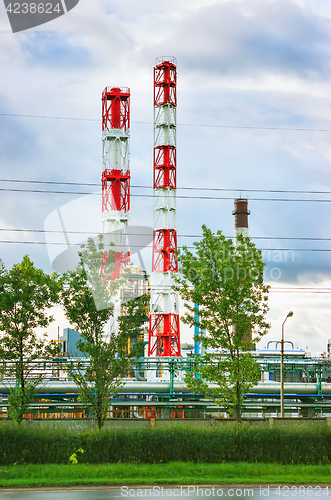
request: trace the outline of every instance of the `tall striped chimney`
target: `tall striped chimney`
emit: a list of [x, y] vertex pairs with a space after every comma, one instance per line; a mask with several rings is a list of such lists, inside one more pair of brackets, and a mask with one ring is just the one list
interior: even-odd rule
[[174, 276], [178, 271], [177, 255], [176, 206], [176, 177], [177, 165], [176, 156], [177, 92], [177, 63], [174, 57], [161, 57], [156, 60], [156, 65], [154, 70], [154, 210], [153, 258], [152, 262], [150, 319], [149, 334], [148, 356], [172, 357], [180, 356], [180, 330], [178, 293], [171, 288], [174, 283]]

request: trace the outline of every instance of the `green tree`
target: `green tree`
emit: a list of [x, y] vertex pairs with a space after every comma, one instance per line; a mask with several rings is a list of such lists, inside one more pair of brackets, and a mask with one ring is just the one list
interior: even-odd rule
[[[77, 342], [77, 346], [86, 356], [86, 360], [71, 363], [68, 368], [70, 375], [78, 386], [80, 399], [86, 406], [90, 406], [96, 416], [99, 430], [103, 426], [109, 406], [110, 394], [114, 394], [123, 383], [120, 377], [126, 374], [134, 358], [141, 354], [142, 345], [138, 342], [128, 355], [127, 351], [128, 337], [137, 337], [146, 318], [146, 308], [148, 297], [144, 296], [126, 303], [124, 307], [125, 315], [120, 318], [118, 332], [105, 336], [105, 326], [114, 313], [113, 300], [120, 287], [125, 283], [127, 272], [123, 274], [115, 280], [111, 278], [114, 271], [114, 252], [109, 250], [107, 259], [103, 259], [105, 252], [101, 236], [97, 245], [91, 237], [86, 246], [82, 246], [81, 261], [77, 269], [66, 276], [66, 285], [62, 293], [62, 299], [66, 315], [72, 324], [80, 334], [83, 339]], [[102, 260], [104, 269], [100, 272]]]
[[2, 362], [0, 366], [0, 373], [7, 380], [11, 378], [15, 380], [15, 388], [10, 388], [9, 403], [9, 414], [16, 422], [21, 423], [24, 415], [28, 410], [28, 406], [34, 399], [36, 388], [42, 383], [45, 376], [44, 371], [37, 370], [37, 362], [42, 358], [43, 362], [52, 358], [57, 352], [57, 348], [54, 343], [47, 341], [45, 332], [43, 339], [38, 337], [35, 331], [37, 327], [46, 327], [53, 321], [53, 317], [48, 314], [48, 309], [58, 302], [60, 287], [57, 275], [49, 276], [40, 269], [36, 268], [28, 256], [24, 256], [22, 262], [14, 265], [10, 271], [5, 268], [4, 263], [0, 259], [0, 358]]
[[[182, 321], [191, 326], [198, 326], [207, 333], [199, 339], [205, 350], [203, 356], [196, 357], [196, 374], [188, 375], [186, 379], [190, 389], [210, 395], [216, 403], [224, 405], [241, 422], [241, 409], [245, 393], [260, 380], [259, 366], [250, 353], [254, 343], [259, 341], [271, 326], [264, 320], [268, 309], [268, 287], [263, 282], [263, 272], [265, 265], [262, 260], [262, 255], [248, 237], [239, 236], [236, 246], [219, 231], [215, 234], [204, 225], [202, 241], [193, 243], [197, 252], [192, 253], [185, 247], [178, 254], [180, 269], [176, 287], [185, 302], [186, 311]], [[199, 305], [199, 312], [195, 306]]]

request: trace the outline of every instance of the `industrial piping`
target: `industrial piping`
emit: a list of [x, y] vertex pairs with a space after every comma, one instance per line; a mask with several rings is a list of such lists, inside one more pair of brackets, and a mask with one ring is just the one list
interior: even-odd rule
[[[118, 393], [123, 394], [147, 394], [170, 393], [170, 383], [167, 381], [158, 382], [132, 381], [127, 381], [123, 386], [119, 388]], [[47, 383], [37, 388], [35, 393], [42, 394], [77, 394], [79, 391], [78, 387], [72, 382], [68, 381], [47, 381]], [[319, 395], [319, 388], [317, 383], [287, 383], [285, 386], [285, 394], [302, 395]], [[252, 388], [249, 394], [274, 395], [280, 394], [280, 382], [275, 382], [261, 383]], [[175, 382], [173, 394], [187, 394], [190, 392], [185, 384]], [[0, 394], [4, 395], [9, 393], [10, 389], [15, 389], [15, 381], [0, 384]], [[331, 395], [331, 383], [321, 383], [320, 395]], [[207, 386], [211, 389], [217, 388], [217, 384], [210, 384]]]

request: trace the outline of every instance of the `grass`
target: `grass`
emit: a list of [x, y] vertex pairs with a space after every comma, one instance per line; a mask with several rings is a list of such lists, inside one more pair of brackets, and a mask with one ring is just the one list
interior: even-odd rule
[[90, 464], [62, 465], [51, 464], [47, 465], [37, 465], [31, 464], [0, 467], [0, 487], [4, 488], [88, 485], [148, 485], [167, 484], [171, 485], [218, 484], [324, 484], [331, 483], [331, 465], [287, 465], [256, 463], [241, 463], [201, 464], [174, 462], [175, 463], [149, 465], [143, 464], [110, 464], [94, 465]]

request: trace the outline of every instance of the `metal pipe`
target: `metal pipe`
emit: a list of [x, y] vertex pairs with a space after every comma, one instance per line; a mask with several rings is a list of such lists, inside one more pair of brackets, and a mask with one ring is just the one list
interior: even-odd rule
[[[291, 344], [292, 346], [292, 350], [294, 350], [294, 345], [292, 341], [285, 341], [284, 339], [284, 344], [287, 343]], [[280, 345], [281, 343], [281, 341], [277, 341], [276, 344], [276, 350], [279, 343]]]
[[281, 416], [283, 419], [284, 415], [284, 326], [286, 321], [288, 317], [292, 317], [294, 312], [290, 311], [287, 315], [283, 323], [282, 324], [282, 329], [281, 350], [281, 377], [280, 383], [281, 381], [281, 391], [280, 395], [281, 403]]
[[[132, 381], [127, 381], [123, 386], [118, 389], [118, 393], [125, 394], [138, 393], [145, 394], [170, 393], [170, 383], [167, 381], [158, 382]], [[37, 394], [76, 394], [80, 391], [73, 381], [47, 381], [47, 383], [35, 389]], [[284, 394], [299, 394], [306, 395], [319, 393], [317, 383], [288, 383], [284, 385]], [[273, 394], [278, 395], [280, 392], [280, 382], [261, 382], [251, 389], [249, 394], [257, 394], [266, 395]], [[181, 382], [174, 382], [174, 393], [188, 393], [190, 392], [185, 384]], [[0, 394], [8, 394], [11, 388], [15, 388], [15, 382], [0, 383]], [[321, 387], [321, 395], [331, 395], [331, 383], [322, 382]], [[215, 384], [208, 384], [209, 389], [215, 389], [219, 386]]]
[[[195, 323], [194, 330], [195, 337], [194, 340], [194, 352], [195, 356], [198, 355], [200, 355], [200, 345], [199, 330], [199, 326], [196, 324]], [[198, 324], [199, 320], [199, 305], [197, 304], [195, 304], [195, 310], [196, 308], [195, 316], [195, 320]]]

